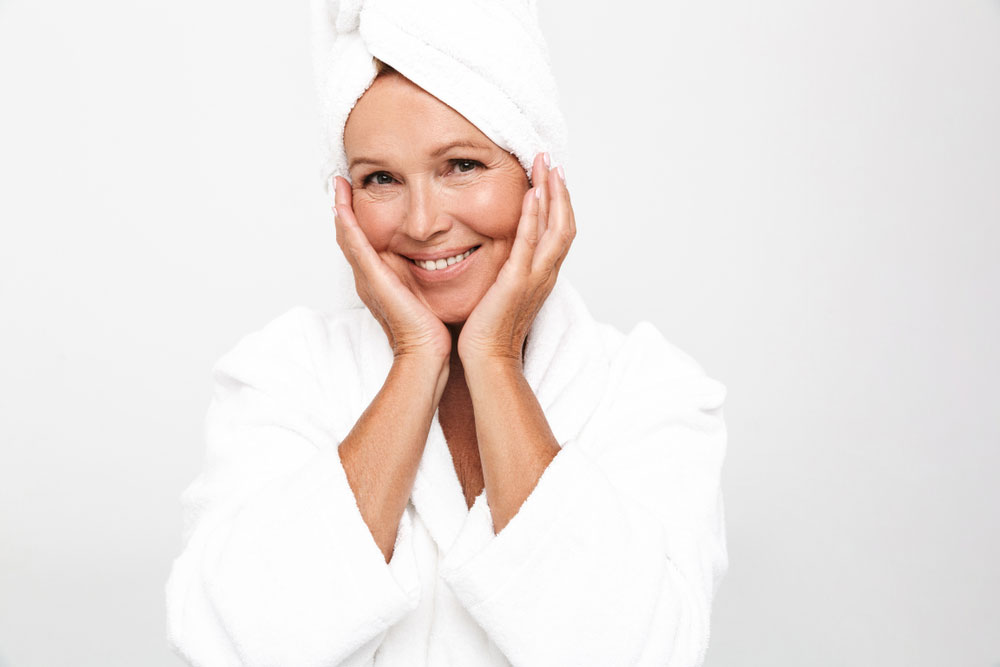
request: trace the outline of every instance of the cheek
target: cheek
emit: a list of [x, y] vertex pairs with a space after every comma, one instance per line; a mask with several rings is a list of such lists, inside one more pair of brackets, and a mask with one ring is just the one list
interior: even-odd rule
[[462, 209], [465, 213], [465, 217], [476, 225], [476, 231], [485, 236], [498, 239], [513, 239], [516, 234], [517, 225], [520, 218], [522, 193], [506, 188], [484, 188], [475, 192], [468, 192], [463, 202]]
[[394, 233], [398, 226], [399, 215], [394, 206], [383, 202], [355, 202], [354, 212], [360, 227], [365, 234], [373, 248], [379, 252], [384, 251], [389, 245]]

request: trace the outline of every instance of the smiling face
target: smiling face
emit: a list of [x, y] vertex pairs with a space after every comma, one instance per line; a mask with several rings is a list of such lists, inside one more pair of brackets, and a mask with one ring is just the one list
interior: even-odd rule
[[[463, 323], [495, 280], [508, 257], [515, 238], [524, 195], [530, 186], [526, 173], [515, 156], [502, 149], [456, 111], [399, 74], [379, 76], [354, 106], [345, 126], [344, 143], [353, 189], [353, 209], [359, 224], [375, 250], [409, 289], [429, 307], [445, 324]], [[413, 260], [455, 257], [470, 249], [475, 250], [460, 262], [445, 258], [446, 269], [430, 271]]]

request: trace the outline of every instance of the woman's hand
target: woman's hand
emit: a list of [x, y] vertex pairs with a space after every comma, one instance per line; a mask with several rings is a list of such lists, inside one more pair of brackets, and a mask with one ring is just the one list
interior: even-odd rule
[[451, 351], [451, 336], [446, 326], [399, 278], [373, 248], [358, 223], [353, 211], [353, 193], [349, 182], [337, 175], [335, 179], [335, 202], [336, 238], [353, 271], [357, 293], [383, 328], [396, 358], [413, 355], [440, 359], [446, 367]]
[[554, 286], [561, 265], [576, 234], [575, 219], [564, 177], [546, 166], [542, 153], [535, 157], [533, 168], [534, 187], [528, 190], [522, 203], [522, 213], [509, 257], [499, 272], [496, 281], [484, 295], [464, 324], [456, 346], [464, 366], [492, 361], [511, 362], [521, 368], [523, 344], [534, 318]]

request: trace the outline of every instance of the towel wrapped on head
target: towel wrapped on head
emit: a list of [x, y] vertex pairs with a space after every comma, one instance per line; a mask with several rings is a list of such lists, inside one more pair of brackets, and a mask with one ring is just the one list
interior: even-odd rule
[[566, 125], [558, 103], [558, 93], [551, 70], [547, 46], [539, 26], [536, 0], [312, 0], [314, 63], [322, 116], [323, 163], [320, 171], [327, 193], [332, 195], [335, 174], [350, 181], [344, 149], [344, 129], [351, 110], [376, 77], [375, 57], [465, 117], [497, 145], [516, 156], [530, 179], [534, 155], [547, 150], [554, 164], [565, 164]]

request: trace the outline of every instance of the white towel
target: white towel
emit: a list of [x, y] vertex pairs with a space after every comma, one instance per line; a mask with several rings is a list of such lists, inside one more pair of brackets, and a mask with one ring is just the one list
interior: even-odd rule
[[626, 335], [593, 319], [566, 277], [560, 277], [528, 333], [524, 376], [537, 397], [561, 448], [512, 520], [495, 536], [485, 491], [469, 510], [436, 413], [388, 565], [361, 516], [336, 449], [384, 383], [393, 354], [380, 325], [365, 308], [322, 313], [299, 306], [242, 340], [215, 365], [213, 398], [206, 420], [207, 449], [203, 471], [183, 493], [185, 549], [173, 563], [166, 590], [169, 643], [195, 667], [294, 667], [454, 665], [597, 666], [655, 665], [698, 667], [708, 646], [712, 599], [728, 566], [720, 479], [727, 435], [721, 412], [726, 389], [645, 321]]
[[324, 155], [321, 176], [330, 196], [334, 174], [349, 180], [343, 144], [343, 132], [349, 113], [376, 75], [373, 56], [384, 62], [458, 112], [500, 147], [516, 155], [529, 177], [535, 154], [547, 150], [555, 164], [565, 164], [566, 125], [558, 103], [558, 93], [551, 70], [547, 46], [539, 26], [536, 0], [312, 0], [313, 55], [323, 123], [322, 143]]

